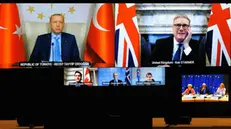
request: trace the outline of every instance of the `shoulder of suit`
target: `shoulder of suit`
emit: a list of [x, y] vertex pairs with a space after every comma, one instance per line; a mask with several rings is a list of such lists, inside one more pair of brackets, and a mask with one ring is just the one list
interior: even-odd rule
[[76, 85], [78, 83], [74, 82], [70, 82], [69, 85]]
[[46, 37], [52, 34], [50, 33], [45, 33], [47, 34], [42, 34], [37, 37]]
[[64, 35], [70, 37], [75, 37], [75, 35], [69, 33], [63, 32], [62, 31], [62, 35]]
[[162, 42], [167, 43], [168, 43], [169, 40], [173, 40], [173, 35], [170, 36], [165, 38], [158, 39], [156, 42], [157, 43], [161, 42], [162, 44]]
[[194, 39], [190, 39], [192, 40], [189, 42], [198, 43], [199, 43], [199, 41]]
[[197, 40], [191, 39], [190, 43], [189, 44], [191, 47], [196, 46], [194, 47], [199, 47], [197, 46], [201, 43]]

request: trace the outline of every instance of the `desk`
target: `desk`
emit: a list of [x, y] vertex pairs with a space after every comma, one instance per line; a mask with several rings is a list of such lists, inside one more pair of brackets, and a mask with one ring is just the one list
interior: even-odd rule
[[[187, 128], [193, 129], [193, 128], [216, 129], [231, 129], [231, 118], [192, 118], [191, 124], [189, 125], [179, 125], [168, 128], [169, 129], [174, 128], [189, 129]], [[163, 127], [166, 127], [165, 123], [164, 118], [153, 118], [152, 121], [152, 127], [155, 129], [163, 129]]]
[[[17, 121], [15, 120], [0, 120], [0, 129], [29, 129], [29, 127], [18, 127]], [[37, 126], [39, 127], [35, 127], [34, 129], [43, 129], [43, 126]]]
[[182, 96], [182, 102], [228, 102], [229, 98], [229, 97], [230, 96], [226, 95], [219, 99], [213, 99], [211, 95], [210, 94], [207, 98], [203, 98], [199, 96], [201, 95], [194, 95], [194, 98], [188, 98], [184, 96]]

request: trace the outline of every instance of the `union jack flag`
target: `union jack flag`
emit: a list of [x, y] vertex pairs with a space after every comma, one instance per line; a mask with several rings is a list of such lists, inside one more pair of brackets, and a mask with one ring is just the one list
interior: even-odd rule
[[130, 72], [130, 68], [126, 68], [126, 74], [125, 72], [126, 76], [125, 80], [127, 84], [125, 85], [130, 86], [131, 86], [131, 79]]
[[209, 19], [208, 26], [207, 37], [206, 48], [207, 53], [211, 66], [229, 66], [231, 65], [230, 61], [231, 55], [231, 5], [227, 4], [221, 4], [215, 3], [217, 4], [212, 4], [211, 14]]
[[121, 3], [115, 5], [116, 15], [115, 13], [116, 18], [115, 39], [115, 66], [118, 67], [138, 67], [140, 64], [140, 37], [139, 32], [137, 19], [136, 14], [136, 9], [135, 4], [129, 4]]

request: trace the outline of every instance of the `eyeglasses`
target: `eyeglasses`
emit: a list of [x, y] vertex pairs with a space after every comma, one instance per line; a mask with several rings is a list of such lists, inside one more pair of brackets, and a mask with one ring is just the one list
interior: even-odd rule
[[180, 29], [182, 25], [183, 29], [186, 29], [190, 26], [186, 24], [174, 24], [174, 26], [178, 29]]

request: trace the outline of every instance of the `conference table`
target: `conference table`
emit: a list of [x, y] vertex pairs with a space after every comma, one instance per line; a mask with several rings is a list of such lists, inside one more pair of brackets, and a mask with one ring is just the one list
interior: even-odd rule
[[192, 118], [191, 124], [187, 125], [188, 124], [184, 125], [178, 125], [174, 126], [174, 125], [167, 128], [166, 127], [167, 125], [165, 123], [164, 118], [153, 118], [152, 121], [152, 125], [153, 129], [165, 129], [163, 128], [170, 129], [178, 128], [181, 129], [231, 129], [231, 118]]
[[[187, 128], [193, 129], [193, 128], [216, 129], [230, 129], [231, 127], [231, 118], [192, 118], [192, 121], [190, 125], [179, 125], [167, 128], [169, 129], [174, 128], [189, 129]], [[0, 120], [0, 129], [30, 129], [27, 127], [18, 127], [18, 125], [16, 120]], [[167, 126], [166, 125], [164, 121], [164, 118], [153, 118], [152, 121], [152, 125], [153, 129], [162, 129]], [[38, 126], [40, 127], [35, 127], [35, 129], [43, 129], [43, 126]]]
[[182, 96], [182, 102], [228, 102], [229, 100], [229, 95], [220, 96], [218, 95], [201, 95], [198, 94], [194, 95], [186, 95]]
[[[0, 120], [0, 129], [29, 129], [29, 127], [19, 127], [16, 120]], [[43, 126], [38, 126], [33, 129], [43, 129]]]

